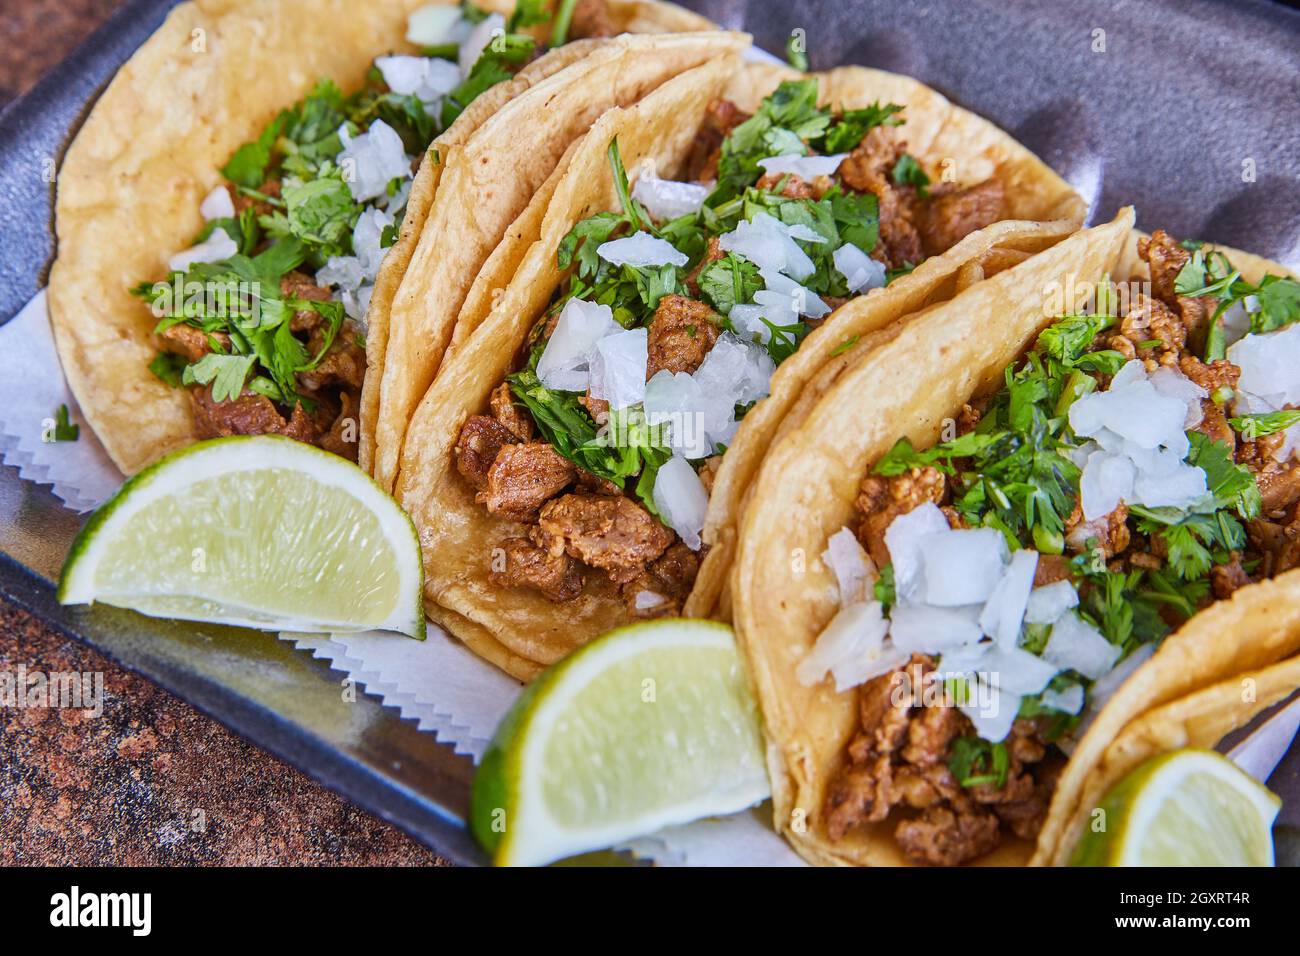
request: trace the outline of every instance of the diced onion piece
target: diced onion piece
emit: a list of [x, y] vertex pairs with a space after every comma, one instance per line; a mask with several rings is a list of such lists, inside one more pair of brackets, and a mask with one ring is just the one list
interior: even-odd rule
[[616, 332], [598, 340], [590, 357], [590, 390], [592, 397], [606, 400], [613, 411], [643, 402], [645, 398], [648, 332], [644, 327]]
[[995, 643], [982, 659], [979, 669], [982, 679], [1004, 691], [1019, 695], [1032, 695], [1040, 693], [1059, 671], [1059, 667], [1039, 656], [1020, 648]]
[[505, 19], [500, 13], [492, 13], [474, 26], [461, 46], [458, 61], [462, 77], [468, 77], [472, 69], [497, 32], [505, 33]]
[[386, 194], [389, 184], [396, 179], [407, 179], [411, 176], [410, 160], [407, 156], [401, 138], [395, 130], [382, 120], [375, 120], [365, 133], [352, 138], [345, 127], [340, 128], [339, 135], [345, 147], [337, 158], [355, 200], [362, 202], [375, 199]]
[[898, 605], [891, 610], [890, 633], [895, 646], [903, 651], [933, 654], [964, 645], [977, 643], [983, 637], [980, 628], [968, 615], [951, 609], [924, 605]]
[[644, 387], [644, 409], [648, 423], [652, 425], [667, 425], [667, 442], [675, 452], [690, 460], [707, 457], [713, 452], [707, 426], [706, 401], [696, 380], [687, 372], [673, 373], [665, 369], [656, 373]]
[[844, 153], [829, 155], [807, 156], [796, 153], [792, 153], [761, 159], [757, 162], [767, 173], [778, 174], [792, 174], [810, 182], [820, 176], [831, 176], [836, 172], [843, 161], [850, 154]]
[[644, 231], [639, 231], [633, 235], [605, 242], [597, 248], [597, 254], [606, 261], [614, 265], [630, 265], [636, 267], [656, 267], [668, 264], [680, 267], [689, 263], [689, 257], [679, 251], [668, 241], [651, 235]]
[[1241, 369], [1240, 389], [1264, 398], [1276, 407], [1300, 403], [1300, 324], [1293, 324], [1275, 332], [1247, 335], [1228, 349], [1226, 359]]
[[206, 240], [188, 249], [173, 255], [169, 260], [169, 267], [171, 271], [186, 272], [193, 264], [219, 262], [238, 254], [238, 245], [227, 233], [224, 229], [216, 228]]
[[1006, 540], [1000, 531], [988, 528], [950, 530], [946, 535], [924, 538], [919, 543], [926, 585], [925, 603], [942, 607], [981, 604], [988, 600], [1002, 575], [1008, 556]]
[[461, 83], [461, 75], [457, 66], [446, 60], [412, 56], [390, 56], [377, 58], [375, 62], [385, 82], [393, 92], [403, 96], [414, 96], [426, 104], [430, 104], [454, 90]]
[[1171, 474], [1160, 475], [1138, 474], [1134, 482], [1133, 492], [1130, 501], [1149, 507], [1165, 507], [1187, 508], [1205, 496], [1208, 490], [1206, 473], [1199, 467], [1181, 463]]
[[820, 682], [829, 670], [834, 676], [837, 691], [842, 692], [899, 667], [907, 661], [909, 655], [893, 647], [884, 640], [890, 623], [883, 618], [881, 603], [871, 601], [843, 606], [822, 632], [812, 650], [799, 664], [795, 675], [802, 686], [812, 686]]
[[695, 471], [685, 459], [675, 456], [658, 469], [653, 490], [654, 503], [667, 525], [672, 528], [691, 550], [698, 551], [701, 546], [701, 535], [708, 503], [708, 494]]
[[1053, 624], [1051, 635], [1042, 655], [1043, 659], [1062, 669], [1074, 670], [1091, 680], [1097, 680], [1112, 670], [1121, 653], [1121, 647], [1108, 641], [1101, 632], [1074, 613], [1067, 613]]
[[834, 251], [832, 257], [835, 267], [845, 279], [850, 293], [856, 293], [866, 289], [882, 288], [886, 283], [886, 270], [884, 264], [870, 257], [854, 244], [846, 242]]
[[660, 179], [652, 174], [641, 175], [634, 186], [632, 193], [634, 199], [641, 203], [657, 222], [663, 222], [698, 212], [709, 192], [709, 187], [692, 183]]
[[737, 253], [762, 268], [780, 272], [797, 281], [805, 279], [815, 273], [814, 263], [797, 244], [791, 234], [791, 227], [765, 212], [758, 212], [749, 220], [741, 220], [734, 231], [719, 237], [719, 244], [724, 251]]
[[1083, 719], [1070, 735], [1075, 740], [1081, 739], [1088, 728], [1110, 699], [1129, 678], [1136, 671], [1155, 653], [1155, 645], [1148, 643], [1140, 646], [1108, 673], [1096, 681], [1087, 691], [1087, 699]]
[[981, 678], [967, 685], [970, 696], [966, 703], [959, 705], [959, 709], [971, 722], [977, 735], [981, 738], [994, 743], [1000, 742], [1008, 736], [1018, 714], [1021, 702], [1020, 697], [989, 684]]
[[468, 32], [462, 17], [461, 9], [458, 5], [440, 4], [431, 4], [419, 8], [411, 13], [408, 19], [406, 39], [414, 45], [428, 47], [460, 42]]
[[1104, 517], [1114, 511], [1121, 501], [1131, 496], [1136, 472], [1134, 465], [1127, 457], [1112, 455], [1104, 451], [1095, 451], [1088, 459], [1080, 478], [1080, 496], [1083, 516], [1088, 521]]
[[1024, 618], [1026, 624], [1053, 624], [1065, 613], [1078, 605], [1078, 594], [1072, 583], [1067, 580], [1062, 580], [1031, 590], [1029, 597]]
[[893, 567], [896, 595], [901, 603], [917, 603], [924, 593], [924, 574], [921, 546], [928, 536], [952, 534], [947, 519], [937, 505], [927, 501], [911, 511], [896, 517], [885, 531], [885, 541]]
[[537, 373], [543, 384], [550, 388], [568, 391], [585, 391], [589, 384], [589, 356], [597, 342], [605, 336], [615, 334], [623, 329], [614, 321], [612, 311], [609, 306], [574, 298], [566, 303], [557, 320], [556, 326], [538, 362]]
[[1015, 552], [985, 605], [979, 619], [980, 626], [984, 632], [1004, 646], [1015, 647], [1018, 641], [1039, 558], [1038, 552], [1030, 549], [1022, 549]]
[[818, 295], [782, 273], [769, 269], [760, 269], [760, 274], [764, 280], [765, 288], [754, 295], [755, 302], [766, 307], [763, 314], [777, 326], [788, 325], [798, 321], [800, 317], [821, 318], [830, 313], [831, 309]]
[[867, 599], [866, 589], [876, 579], [876, 568], [854, 533], [845, 526], [828, 539], [826, 550], [821, 554], [822, 562], [836, 575], [840, 604], [844, 606]]
[[1072, 715], [1077, 715], [1082, 711], [1085, 701], [1085, 695], [1084, 688], [1079, 684], [1073, 684], [1062, 690], [1048, 689], [1042, 692], [1040, 700], [1043, 706]]
[[228, 188], [223, 185], [218, 185], [208, 194], [200, 205], [200, 212], [205, 221], [234, 218], [236, 214], [234, 204]]

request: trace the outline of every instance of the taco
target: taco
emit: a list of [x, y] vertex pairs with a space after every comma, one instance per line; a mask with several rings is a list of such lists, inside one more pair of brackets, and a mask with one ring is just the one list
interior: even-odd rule
[[[519, 677], [531, 676], [594, 636], [630, 618], [679, 613], [696, 584], [707, 539], [708, 487], [727, 487], [738, 505], [747, 477], [728, 477], [729, 461], [752, 470], [793, 398], [818, 365], [852, 340], [956, 290], [962, 266], [1021, 260], [1075, 231], [1083, 215], [1083, 202], [1035, 157], [997, 129], [909, 79], [856, 68], [809, 77], [786, 70], [739, 64], [732, 57], [683, 73], [628, 109], [610, 111], [569, 153], [484, 266], [458, 315], [452, 349], [409, 426], [397, 494], [419, 528], [426, 559], [428, 613], [481, 654]], [[945, 160], [958, 179], [941, 181]], [[709, 571], [721, 581], [723, 561]]]
[[[1300, 648], [1299, 467], [1291, 448], [1299, 438], [1300, 285], [1282, 268], [1253, 256], [1133, 231], [1131, 209], [1113, 222], [1084, 232], [861, 342], [821, 375], [815, 400], [800, 405], [764, 462], [744, 516], [732, 578], [736, 629], [758, 696], [768, 738], [776, 824], [803, 856], [817, 863], [862, 865], [1065, 862], [1072, 844], [1069, 828], [1100, 796], [1099, 765], [1133, 766], [1107, 754], [1141, 715], [1217, 684], [1295, 657]], [[1192, 743], [1206, 747], [1253, 715], [1252, 707], [1196, 719]], [[1146, 732], [1132, 758], [1150, 756], [1152, 735]], [[1187, 703], [1185, 714], [1205, 715], [1201, 703]]]
[[388, 307], [434, 202], [440, 171], [437, 162], [411, 159], [457, 148], [509, 101], [616, 40], [581, 39], [534, 60], [553, 27], [562, 39], [634, 29], [694, 29], [708, 22], [666, 4], [562, 2], [553, 21], [544, 3], [491, 0], [485, 7], [413, 0], [382, 0], [360, 5], [331, 0], [201, 1], [181, 4], [123, 68], [97, 103], [68, 152], [59, 175], [56, 218], [59, 252], [50, 277], [49, 308], [63, 369], [85, 415], [118, 467], [128, 474], [198, 437], [279, 431], [356, 458], [367, 317], [386, 332]]

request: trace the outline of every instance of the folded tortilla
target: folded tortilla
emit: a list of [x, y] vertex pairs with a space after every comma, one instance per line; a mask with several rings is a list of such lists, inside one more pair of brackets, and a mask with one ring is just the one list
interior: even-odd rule
[[[581, 57], [572, 57], [564, 47], [556, 53], [571, 60], [567, 68], [518, 90], [464, 141], [435, 143], [440, 165], [434, 205], [378, 332], [367, 337], [368, 376], [362, 398], [361, 463], [387, 491], [395, 488], [403, 443], [412, 414], [435, 377], [469, 291], [484, 264], [554, 170], [563, 152], [609, 108], [631, 105], [672, 76], [717, 56], [738, 51], [749, 43], [745, 34], [699, 32], [685, 34], [620, 36]], [[494, 270], [512, 276], [524, 249], [507, 242], [493, 262]]]
[[[347, 90], [361, 86], [376, 55], [418, 52], [404, 40], [409, 15], [432, 0], [262, 0], [193, 0], [179, 5], [122, 68], [94, 106], [63, 161], [57, 184], [56, 225], [58, 252], [49, 280], [49, 311], [63, 370], [83, 414], [115, 463], [128, 475], [197, 438], [188, 395], [161, 382], [147, 368], [157, 350], [152, 334], [155, 319], [128, 291], [144, 278], [165, 274], [168, 256], [188, 246], [202, 224], [200, 201], [222, 180], [219, 170], [239, 146], [255, 138], [280, 111], [305, 96], [323, 76]], [[444, 136], [459, 144], [512, 96], [602, 45], [604, 41], [579, 41], [525, 68], [514, 81], [498, 85], [475, 101]], [[385, 329], [387, 308], [433, 202], [438, 176], [427, 161], [413, 189], [401, 239], [387, 258], [376, 285], [374, 314]], [[609, 11], [615, 28], [635, 31], [694, 30], [710, 26], [703, 18], [669, 4], [640, 0], [611, 0]], [[491, 0], [479, 6], [509, 15], [514, 0]]]
[[[680, 168], [709, 102], [723, 95], [750, 111], [783, 80], [800, 76], [782, 67], [714, 62], [674, 78], [631, 108], [608, 112], [569, 152], [488, 259], [465, 300], [443, 367], [411, 420], [401, 465], [397, 496], [419, 528], [426, 561], [426, 596], [431, 615], [483, 657], [525, 680], [595, 636], [627, 620], [623, 600], [605, 579], [590, 581], [578, 599], [558, 605], [529, 589], [503, 589], [490, 583], [490, 562], [504, 541], [520, 536], [522, 526], [487, 513], [456, 469], [452, 452], [466, 418], [485, 409], [490, 391], [512, 369], [523, 343], [565, 276], [555, 263], [558, 244], [578, 220], [618, 205], [606, 155], [609, 142], [617, 137], [624, 164], [633, 179], [646, 165], [668, 176]], [[714, 492], [722, 518], [711, 518], [715, 549], [705, 561], [686, 613], [708, 614], [722, 588], [730, 555], [728, 522], [734, 522], [751, 475], [802, 390], [848, 339], [864, 336], [929, 303], [949, 298], [987, 261], [990, 272], [1057, 243], [1081, 224], [1085, 205], [1069, 186], [1009, 136], [910, 79], [851, 67], [823, 75], [826, 102], [852, 110], [880, 100], [905, 105], [907, 146], [925, 165], [955, 157], [963, 183], [995, 175], [1004, 181], [1012, 214], [1026, 219], [1000, 222], [965, 239], [884, 288], [857, 298], [833, 314], [777, 371], [770, 396], [749, 413], [723, 459]]]
[[[1137, 257], [1132, 209], [1126, 209], [1111, 223], [1076, 234], [1048, 250], [860, 342], [818, 378], [816, 394], [788, 416], [783, 434], [763, 462], [742, 519], [731, 581], [735, 627], [760, 702], [767, 738], [776, 825], [805, 859], [829, 865], [901, 865], [907, 862], [885, 823], [858, 827], [836, 842], [828, 837], [823, 811], [829, 783], [857, 726], [857, 692], [836, 693], [828, 680], [804, 687], [795, 670], [839, 608], [833, 572], [819, 559], [831, 534], [853, 523], [861, 479], [901, 436], [926, 449], [971, 398], [994, 391], [1002, 384], [1004, 369], [1017, 360], [1055, 316], [1081, 305], [1104, 275], [1133, 276]], [[980, 864], [1064, 863], [1074, 842], [1067, 828], [1091, 807], [1114, 776], [1099, 777], [1096, 769], [1125, 730], [1146, 712], [1247, 672], [1268, 667], [1300, 652], [1300, 570], [1245, 587], [1201, 612], [1166, 639], [1107, 702], [1075, 748], [1061, 775], [1036, 846], [1009, 837]], [[1194, 743], [1207, 747], [1250, 718], [1253, 708], [1219, 712], [1212, 724], [1198, 718]], [[1264, 260], [1225, 250], [1251, 281], [1286, 270]], [[1129, 751], [1136, 762], [1153, 752], [1146, 744]], [[1199, 703], [1188, 703], [1187, 712], [1208, 713]]]

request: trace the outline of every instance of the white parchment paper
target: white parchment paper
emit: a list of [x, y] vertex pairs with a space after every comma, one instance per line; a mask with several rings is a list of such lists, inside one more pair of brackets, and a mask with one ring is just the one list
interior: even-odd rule
[[[432, 623], [425, 642], [379, 632], [331, 636], [283, 634], [279, 637], [350, 676], [363, 689], [477, 763], [500, 720], [521, 690], [519, 683], [477, 657]], [[47, 486], [71, 509], [85, 513], [107, 499], [123, 480], [79, 412], [62, 374], [47, 315], [43, 292], [0, 330], [0, 457], [26, 480]], [[769, 805], [724, 818], [667, 829], [621, 847], [637, 856], [662, 865], [729, 865], [774, 866], [803, 864], [765, 820]], [[50, 442], [55, 414], [61, 405], [68, 405], [73, 422], [82, 425], [77, 442]]]

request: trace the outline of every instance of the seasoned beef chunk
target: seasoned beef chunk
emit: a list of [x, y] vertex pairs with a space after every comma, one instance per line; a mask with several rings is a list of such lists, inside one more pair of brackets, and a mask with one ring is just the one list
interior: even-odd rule
[[636, 578], [650, 562], [661, 556], [673, 542], [673, 533], [640, 506], [626, 496], [599, 496], [571, 493], [546, 503], [541, 510], [539, 524], [548, 537], [551, 551], [561, 550], [591, 566], [605, 571], [615, 584], [624, 584]]
[[661, 370], [694, 373], [718, 338], [717, 314], [705, 303], [677, 295], [667, 295], [662, 298], [649, 326], [648, 337], [647, 381]]
[[943, 504], [946, 487], [945, 475], [936, 468], [927, 466], [893, 477], [869, 475], [863, 480], [857, 504], [864, 517], [860, 525], [858, 535], [874, 562], [882, 567], [891, 561], [884, 539], [885, 532], [894, 519], [913, 510], [924, 503]]
[[973, 809], [968, 812], [956, 812], [943, 806], [935, 806], [924, 811], [919, 817], [901, 822], [895, 830], [895, 838], [906, 855], [915, 862], [936, 866], [957, 866], [983, 856], [997, 848], [1001, 840], [998, 817], [991, 813]]
[[577, 0], [572, 16], [569, 34], [570, 38], [602, 38], [615, 36], [617, 32], [611, 19], [605, 0]]
[[843, 162], [838, 171], [842, 182], [852, 189], [873, 194], [878, 198], [880, 241], [871, 254], [893, 268], [919, 263], [924, 257], [921, 237], [916, 227], [915, 191], [909, 187], [899, 187], [892, 182], [891, 173], [903, 150], [894, 133], [894, 127], [874, 127]]
[[475, 415], [468, 418], [460, 433], [455, 450], [457, 469], [476, 489], [482, 490], [487, 487], [489, 470], [503, 446], [514, 443], [516, 439], [512, 432], [493, 417]]
[[1001, 219], [1005, 191], [999, 179], [990, 178], [968, 188], [935, 195], [930, 201], [922, 204], [919, 228], [926, 254], [933, 256], [945, 252], [966, 236]]
[[1182, 354], [1179, 359], [1178, 366], [1185, 376], [1212, 394], [1219, 388], [1236, 388], [1240, 375], [1240, 369], [1226, 360], [1216, 360], [1208, 364], [1191, 354]]
[[[362, 386], [366, 369], [365, 351], [356, 343], [357, 331], [351, 323], [345, 323], [315, 368], [298, 374], [298, 379], [303, 388], [312, 392], [332, 386], [359, 391]], [[324, 329], [317, 327], [309, 333], [308, 352], [314, 357], [325, 345]]]
[[1271, 514], [1288, 508], [1300, 500], [1300, 465], [1292, 463], [1282, 468], [1269, 468], [1256, 474], [1256, 479], [1262, 499], [1262, 509], [1265, 514]]
[[[287, 298], [322, 302], [331, 300], [331, 294], [328, 290], [317, 285], [312, 277], [299, 271], [293, 271], [281, 278], [281, 294]], [[296, 332], [309, 331], [318, 327], [321, 323], [322, 319], [319, 313], [311, 309], [304, 309], [296, 312], [291, 320], [291, 331]]]
[[1069, 580], [1071, 576], [1070, 564], [1068, 559], [1062, 555], [1046, 554], [1040, 554], [1033, 583], [1034, 587], [1040, 587], [1063, 580]]
[[1210, 575], [1214, 596], [1220, 600], [1230, 598], [1235, 591], [1251, 583], [1251, 579], [1242, 565], [1240, 552], [1232, 551], [1226, 563], [1215, 565], [1211, 570]]
[[576, 468], [572, 462], [562, 456], [549, 444], [542, 442], [523, 444], [507, 444], [500, 448], [487, 473], [486, 486], [475, 498], [491, 513], [515, 520], [528, 521], [535, 517], [539, 508], [571, 483], [576, 476]]
[[493, 417], [510, 431], [518, 441], [527, 442], [533, 438], [533, 423], [527, 412], [514, 402], [512, 392], [508, 383], [504, 382], [492, 392], [490, 399], [490, 407]]
[[[1187, 342], [1187, 330], [1181, 318], [1162, 301], [1137, 292], [1127, 302], [1118, 337], [1126, 339], [1134, 346], [1133, 350], [1123, 349], [1126, 357], [1135, 356], [1141, 348], [1154, 349], [1154, 355], [1161, 364], [1176, 364]], [[1114, 343], [1117, 336], [1111, 336], [1110, 341]]]
[[1236, 433], [1229, 423], [1221, 407], [1208, 398], [1201, 400], [1202, 420], [1192, 429], [1202, 433], [1212, 441], [1226, 446], [1231, 449], [1236, 449]]
[[688, 162], [688, 178], [693, 181], [702, 182], [716, 178], [721, 145], [732, 129], [749, 118], [749, 114], [742, 112], [732, 101], [719, 99], [709, 104], [693, 144]]
[[310, 444], [319, 444], [320, 437], [329, 430], [338, 410], [325, 401], [318, 399], [315, 411], [310, 414], [302, 404], [296, 404], [287, 420], [271, 400], [259, 394], [247, 390], [237, 399], [219, 402], [213, 400], [210, 387], [193, 387], [190, 391], [196, 426], [200, 439], [239, 435], [279, 434]]
[[358, 448], [359, 423], [357, 414], [359, 402], [351, 393], [344, 391], [339, 393], [341, 409], [330, 428], [320, 439], [320, 447], [325, 450], [356, 463], [358, 456]]
[[948, 766], [954, 740], [974, 733], [968, 718], [945, 701], [931, 699], [926, 685], [935, 678], [933, 660], [917, 653], [904, 667], [871, 680], [859, 688], [859, 731], [846, 748], [845, 763], [829, 781], [824, 812], [829, 838], [839, 840], [860, 824], [885, 822], [896, 808], [901, 810], [894, 837], [912, 862], [954, 866], [978, 858], [1000, 845], [1000, 820], [1014, 833], [1032, 839], [1043, 821], [1052, 785], [1041, 764], [1048, 751], [1033, 720], [1017, 720], [1005, 742], [1008, 759], [1005, 779], [1000, 785], [988, 782], [962, 787]]
[[1158, 298], [1178, 313], [1192, 341], [1197, 348], [1203, 343], [1209, 320], [1217, 306], [1217, 300], [1210, 297], [1195, 297], [1179, 296], [1175, 289], [1177, 275], [1191, 257], [1191, 252], [1183, 247], [1171, 236], [1163, 230], [1156, 230], [1149, 239], [1140, 239], [1138, 245], [1139, 255], [1148, 262], [1153, 292]]
[[635, 618], [652, 618], [679, 614], [685, 600], [690, 593], [699, 569], [699, 557], [688, 546], [679, 541], [671, 546], [642, 573], [621, 588], [629, 615]]
[[1067, 547], [1077, 554], [1088, 550], [1090, 540], [1095, 539], [1107, 559], [1124, 551], [1129, 546], [1130, 534], [1127, 526], [1128, 506], [1122, 503], [1109, 514], [1089, 522], [1083, 520], [1081, 504], [1077, 503], [1066, 523], [1065, 538]]
[[526, 587], [541, 591], [549, 600], [560, 603], [572, 600], [582, 592], [584, 577], [581, 567], [564, 552], [553, 553], [537, 546], [527, 538], [513, 538], [504, 543], [504, 570], [492, 569], [490, 577], [493, 584], [502, 587]]
[[789, 199], [818, 199], [829, 187], [832, 181], [827, 177], [818, 177], [821, 182], [810, 182], [793, 173], [765, 173], [756, 184], [757, 189], [768, 191], [775, 191], [779, 185], [779, 195]]
[[166, 350], [182, 356], [190, 363], [196, 362], [212, 351], [212, 341], [215, 340], [223, 350], [228, 350], [230, 342], [228, 334], [222, 332], [210, 333], [184, 323], [178, 323], [158, 334]]
[[609, 414], [609, 404], [607, 400], [594, 397], [589, 394], [577, 398], [583, 406], [596, 424], [602, 426], [608, 422]]

